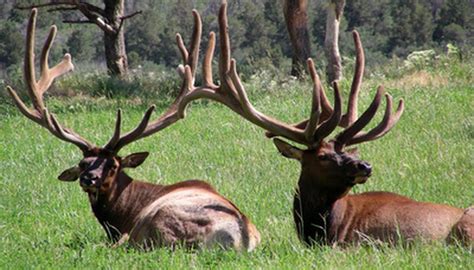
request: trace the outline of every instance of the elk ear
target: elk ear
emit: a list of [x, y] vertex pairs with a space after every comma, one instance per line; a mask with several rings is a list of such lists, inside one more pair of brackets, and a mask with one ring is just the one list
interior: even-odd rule
[[121, 162], [121, 166], [124, 168], [133, 168], [137, 167], [143, 163], [148, 156], [150, 154], [147, 152], [140, 152], [138, 153], [134, 153], [127, 156], [123, 158]]
[[58, 177], [59, 180], [63, 181], [67, 181], [69, 182], [77, 180], [80, 175], [81, 171], [80, 167], [78, 166], [74, 166], [62, 172]]
[[299, 149], [300, 148], [295, 147], [284, 141], [279, 139], [274, 139], [273, 141], [279, 152], [284, 156], [288, 158], [295, 159], [299, 161], [303, 160], [302, 159], [303, 154], [303, 150]]

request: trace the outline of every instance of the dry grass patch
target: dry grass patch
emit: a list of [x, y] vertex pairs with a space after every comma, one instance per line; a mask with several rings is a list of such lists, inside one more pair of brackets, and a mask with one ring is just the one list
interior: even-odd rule
[[433, 74], [423, 70], [419, 70], [412, 73], [404, 75], [403, 77], [392, 80], [388, 80], [384, 85], [388, 88], [409, 89], [413, 88], [426, 87], [442, 87], [447, 85], [449, 81], [447, 77], [440, 74]]

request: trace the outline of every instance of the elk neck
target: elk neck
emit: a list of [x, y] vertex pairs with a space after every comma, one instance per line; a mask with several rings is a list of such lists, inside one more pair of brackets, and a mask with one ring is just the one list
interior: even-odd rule
[[[294, 219], [298, 235], [302, 241], [309, 245], [313, 242], [324, 243], [328, 243], [332, 241], [331, 236], [329, 234], [336, 203], [337, 201], [337, 212], [344, 211], [345, 203], [347, 199], [347, 195], [351, 188], [349, 187], [330, 187], [321, 185], [322, 179], [318, 179], [314, 172], [314, 168], [307, 167], [303, 165], [297, 188], [294, 195], [293, 212]], [[328, 181], [328, 179], [323, 180]]]
[[96, 217], [105, 230], [109, 238], [113, 240], [118, 240], [122, 234], [130, 232], [136, 219], [143, 208], [161, 196], [159, 191], [163, 189], [163, 186], [134, 180], [124, 172], [120, 171], [106, 192], [100, 192], [96, 200], [92, 199], [93, 194], [89, 194], [90, 201], [92, 209]]

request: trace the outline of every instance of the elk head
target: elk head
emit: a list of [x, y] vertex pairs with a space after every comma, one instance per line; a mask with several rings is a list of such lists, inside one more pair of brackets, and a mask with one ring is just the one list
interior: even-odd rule
[[[284, 135], [280, 129], [268, 130], [267, 137], [283, 136], [293, 141], [301, 143], [308, 147], [302, 150], [280, 139], [274, 139], [275, 146], [283, 156], [301, 161], [302, 173], [300, 180], [300, 185], [315, 185], [319, 187], [333, 189], [341, 189], [345, 191], [356, 184], [364, 184], [371, 175], [372, 169], [370, 164], [359, 159], [356, 147], [346, 150], [344, 147], [380, 138], [396, 124], [403, 112], [404, 107], [403, 100], [400, 100], [396, 113], [392, 114], [392, 97], [385, 93], [386, 103], [386, 110], [382, 121], [369, 132], [360, 132], [374, 117], [380, 104], [384, 89], [380, 85], [372, 102], [363, 114], [357, 119], [357, 99], [363, 72], [364, 60], [362, 47], [358, 33], [354, 30], [353, 35], [356, 46], [357, 57], [356, 70], [351, 90], [347, 113], [343, 115], [341, 111], [342, 104], [337, 82], [333, 82], [334, 96], [334, 108], [330, 107], [312, 61], [308, 59], [308, 67], [313, 83], [313, 104], [310, 118], [291, 127], [298, 128], [292, 137]], [[326, 140], [327, 136], [335, 130], [338, 125], [346, 128], [332, 139]], [[305, 137], [300, 141], [298, 136]]]
[[112, 193], [112, 191], [118, 188], [119, 183], [118, 178], [121, 171], [126, 168], [135, 168], [141, 165], [150, 154], [147, 152], [142, 152], [130, 154], [123, 158], [112, 152], [106, 149], [96, 148], [90, 154], [86, 154], [79, 164], [63, 171], [59, 176], [58, 179], [62, 181], [76, 181], [78, 178], [80, 185], [84, 191], [91, 195], [91, 199], [96, 201], [99, 196]]
[[[116, 186], [118, 177], [124, 168], [134, 168], [142, 164], [149, 154], [145, 152], [132, 154], [122, 158], [118, 154], [123, 147], [137, 140], [153, 134], [169, 126], [181, 118], [177, 110], [178, 106], [185, 96], [189, 94], [192, 87], [194, 72], [191, 67], [195, 67], [196, 55], [199, 50], [200, 38], [193, 38], [189, 52], [181, 38], [178, 34], [177, 39], [186, 68], [182, 68], [180, 74], [183, 78], [182, 86], [176, 99], [164, 114], [154, 121], [149, 120], [155, 108], [154, 104], [147, 110], [139, 124], [131, 131], [121, 136], [121, 110], [118, 110], [115, 125], [115, 130], [110, 141], [101, 147], [96, 146], [80, 136], [72, 130], [62, 126], [54, 115], [50, 114], [43, 100], [43, 96], [56, 78], [72, 70], [73, 66], [70, 55], [66, 54], [61, 62], [52, 68], [48, 67], [48, 55], [57, 31], [56, 26], [52, 26], [42, 50], [40, 59], [41, 75], [39, 81], [36, 80], [34, 55], [35, 29], [37, 10], [32, 9], [27, 28], [26, 45], [24, 64], [24, 73], [28, 96], [31, 100], [32, 108], [27, 107], [11, 87], [7, 85], [7, 89], [15, 104], [23, 115], [46, 129], [57, 138], [75, 145], [82, 151], [83, 158], [78, 165], [64, 171], [58, 178], [63, 181], [74, 181], [80, 178], [80, 184], [83, 189], [90, 194], [95, 194], [95, 198], [102, 193], [108, 193]], [[195, 21], [194, 36], [200, 36], [201, 26], [200, 16], [194, 14]]]
[[359, 159], [357, 149], [353, 148], [345, 151], [336, 151], [335, 146], [333, 141], [326, 142], [322, 141], [314, 148], [303, 150], [291, 145], [283, 140], [276, 138], [274, 143], [281, 154], [285, 157], [298, 160], [301, 164], [303, 174], [301, 179], [308, 179], [308, 185], [316, 185], [323, 188], [332, 189], [336, 189], [354, 186], [356, 184], [361, 184], [366, 182], [371, 175], [372, 169], [370, 164]]

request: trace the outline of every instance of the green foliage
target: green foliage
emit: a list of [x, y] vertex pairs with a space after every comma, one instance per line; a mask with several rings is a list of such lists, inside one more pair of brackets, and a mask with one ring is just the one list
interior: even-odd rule
[[395, 20], [395, 22], [390, 29], [390, 37], [388, 41], [387, 48], [387, 52], [393, 52], [397, 55], [405, 55], [413, 49], [426, 44], [431, 40], [432, 32], [431, 15], [428, 6], [420, 3], [422, 1], [416, 1], [398, 0], [396, 1], [392, 1], [391, 8], [391, 15]]
[[405, 63], [405, 67], [409, 69], [414, 68], [416, 68], [420, 69], [427, 66], [428, 65], [432, 64], [435, 58], [435, 51], [431, 49], [431, 50], [416, 51], [409, 54], [406, 59], [404, 63]]
[[[343, 59], [348, 60], [354, 56], [354, 48], [351, 33], [352, 29], [357, 29], [361, 35], [366, 55], [367, 73], [375, 73], [389, 60], [397, 58], [405, 59], [411, 52], [432, 49], [438, 52], [443, 51], [448, 42], [459, 48], [461, 58], [471, 55], [474, 45], [474, 6], [471, 1], [461, 0], [450, 0], [442, 1], [420, 0], [411, 1], [403, 0], [354, 0], [347, 1], [341, 23], [340, 46]], [[193, 8], [200, 12], [203, 22], [202, 54], [208, 38], [207, 33], [211, 31], [217, 32], [217, 14], [221, 0], [201, 0], [147, 1], [125, 0], [126, 14], [141, 9], [143, 13], [125, 21], [126, 45], [131, 68], [136, 69], [150, 64], [174, 70], [181, 60], [175, 41], [176, 33], [180, 33], [187, 44], [190, 40], [193, 24], [191, 12]], [[282, 1], [260, 0], [229, 1], [228, 14], [233, 57], [237, 59], [239, 71], [246, 78], [269, 70], [285, 72], [289, 71], [289, 62], [292, 54], [282, 10]], [[48, 12], [41, 8], [38, 20], [38, 47], [51, 24], [57, 24], [60, 31], [51, 54], [51, 64], [60, 59], [65, 52], [71, 52], [76, 68], [104, 64], [104, 47], [102, 43], [102, 33], [95, 26], [79, 25], [66, 25], [60, 22], [64, 19], [78, 19], [76, 12]], [[13, 9], [11, 4], [6, 4], [0, 14], [0, 78], [11, 82], [11, 75], [21, 64], [21, 52], [24, 40], [21, 36], [28, 16], [28, 11]], [[309, 27], [312, 34], [312, 56], [319, 68], [326, 65], [322, 47], [324, 40], [327, 1], [309, 1], [308, 15], [310, 20]], [[101, 0], [93, 0], [93, 4], [101, 4]], [[216, 47], [216, 59], [220, 52]], [[35, 2], [28, 0], [24, 4]]]
[[23, 37], [16, 27], [16, 26], [13, 22], [5, 21], [0, 27], [0, 62], [7, 66], [14, 65], [20, 62], [22, 57]]
[[101, 72], [87, 73], [81, 72], [68, 76], [56, 84], [54, 88], [49, 91], [50, 94], [57, 96], [79, 96], [84, 95], [96, 98], [112, 98], [126, 101], [128, 99], [137, 104], [141, 104], [147, 100], [153, 100], [157, 102], [165, 103], [169, 101], [169, 97], [176, 93], [180, 88], [180, 82], [177, 74], [168, 71], [162, 68], [158, 68], [154, 66], [151, 70], [144, 69], [140, 70], [134, 70], [132, 75], [126, 81], [107, 76], [106, 72]]
[[474, 6], [472, 2], [460, 0], [449, 0], [443, 1], [443, 5], [440, 7], [437, 18], [435, 31], [433, 35], [433, 39], [441, 43], [445, 41], [449, 41], [454, 42], [458, 45], [469, 46], [473, 47], [474, 41], [474, 19], [472, 14], [474, 14]]
[[457, 44], [462, 44], [467, 41], [466, 40], [466, 32], [463, 27], [457, 24], [453, 23], [451, 23], [443, 28], [443, 33], [445, 41], [451, 41]]
[[91, 32], [84, 29], [80, 30], [74, 30], [71, 34], [66, 43], [69, 49], [69, 53], [74, 57], [75, 61], [80, 61], [87, 62], [91, 61], [95, 54], [95, 50], [94, 46], [98, 46], [103, 45], [94, 41], [96, 40]]

